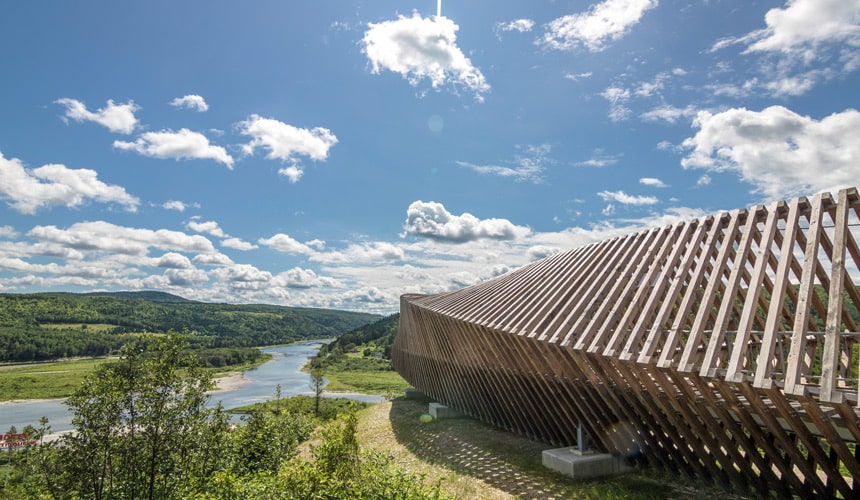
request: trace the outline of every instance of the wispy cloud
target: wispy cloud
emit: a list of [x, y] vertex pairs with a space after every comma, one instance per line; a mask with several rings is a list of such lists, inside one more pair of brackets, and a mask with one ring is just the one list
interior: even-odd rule
[[546, 33], [536, 42], [547, 48], [561, 50], [571, 50], [582, 47], [594, 52], [602, 51], [612, 42], [618, 40], [628, 33], [633, 26], [639, 23], [645, 12], [657, 6], [658, 0], [606, 0], [597, 4], [593, 4], [587, 12], [567, 15], [552, 21], [546, 25]]

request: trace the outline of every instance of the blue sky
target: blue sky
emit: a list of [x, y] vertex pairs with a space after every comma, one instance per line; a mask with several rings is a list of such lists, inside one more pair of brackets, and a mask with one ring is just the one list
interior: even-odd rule
[[860, 170], [860, 0], [751, 0], [459, 1], [227, 1], [125, 2], [5, 1], [0, 10], [0, 292], [160, 290], [203, 301], [323, 307], [386, 313], [397, 311], [402, 293], [438, 293], [483, 281], [550, 254], [635, 231], [717, 212], [856, 184]]

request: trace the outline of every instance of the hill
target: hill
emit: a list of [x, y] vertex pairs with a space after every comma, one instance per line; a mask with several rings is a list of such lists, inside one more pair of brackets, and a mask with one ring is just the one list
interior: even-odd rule
[[187, 332], [193, 347], [251, 347], [286, 343], [308, 339], [337, 337], [348, 331], [378, 319], [377, 315], [344, 311], [256, 304], [248, 305], [203, 303], [160, 292], [120, 292], [83, 294], [61, 293], [21, 294], [0, 294], [0, 361], [23, 361], [53, 359], [72, 356], [103, 355], [125, 343], [124, 334], [147, 332], [154, 333]]

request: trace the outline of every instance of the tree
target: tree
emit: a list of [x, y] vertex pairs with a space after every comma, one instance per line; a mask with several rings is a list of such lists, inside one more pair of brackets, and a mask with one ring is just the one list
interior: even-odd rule
[[68, 483], [61, 486], [86, 498], [172, 498], [195, 482], [221, 468], [225, 453], [219, 453], [218, 446], [227, 430], [226, 419], [220, 409], [205, 408], [206, 393], [212, 386], [211, 378], [187, 350], [187, 342], [177, 334], [164, 337], [143, 336], [125, 345], [118, 362], [101, 365], [66, 403], [73, 412], [74, 433], [65, 436], [59, 451], [65, 460]]
[[310, 373], [311, 377], [310, 388], [314, 391], [315, 399], [315, 416], [319, 416], [320, 399], [326, 383], [325, 376], [325, 370], [321, 365], [317, 364], [311, 366]]

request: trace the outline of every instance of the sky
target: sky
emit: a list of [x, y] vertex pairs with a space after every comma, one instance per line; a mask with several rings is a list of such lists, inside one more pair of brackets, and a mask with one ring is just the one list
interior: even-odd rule
[[0, 293], [158, 290], [201, 301], [319, 307], [387, 314], [398, 311], [401, 293], [441, 293], [475, 284], [555, 253], [656, 226], [860, 183], [860, 0], [531, 0], [203, 1], [36, 0], [0, 3]]

